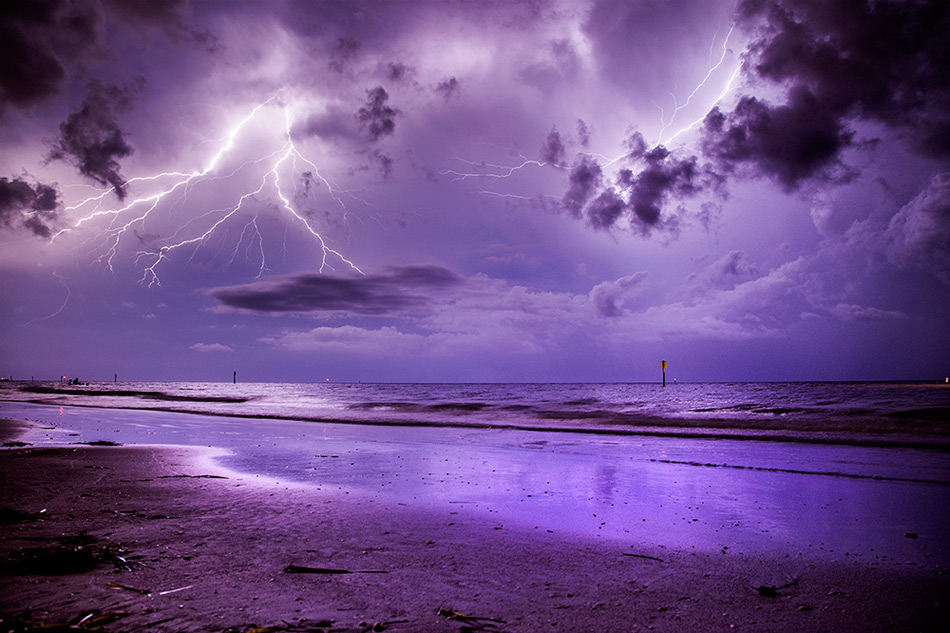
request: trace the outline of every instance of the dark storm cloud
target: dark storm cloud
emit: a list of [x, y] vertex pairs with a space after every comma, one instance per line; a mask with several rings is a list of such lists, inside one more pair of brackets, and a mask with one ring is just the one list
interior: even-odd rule
[[171, 30], [184, 30], [183, 13], [188, 4], [187, 0], [106, 0], [107, 8], [111, 15], [115, 15], [129, 23], [156, 26]]
[[790, 88], [789, 95], [806, 88], [814, 97], [814, 115], [822, 119], [850, 117], [876, 121], [905, 133], [919, 151], [931, 156], [950, 157], [950, 47], [947, 42], [950, 31], [950, 4], [942, 0], [830, 0], [815, 3], [804, 0], [742, 0], [738, 10], [739, 20], [745, 24], [758, 26], [757, 37], [750, 46], [750, 61], [757, 76]]
[[435, 91], [440, 94], [446, 99], [450, 99], [452, 97], [457, 95], [461, 87], [459, 80], [454, 75], [438, 83], [435, 88]]
[[415, 74], [415, 70], [411, 67], [401, 62], [391, 62], [386, 65], [386, 77], [390, 80], [398, 83], [411, 78]]
[[[950, 4], [944, 1], [852, 0], [741, 0], [736, 12], [737, 24], [752, 37], [742, 69], [751, 85], [778, 88], [777, 96], [766, 98], [745, 94], [729, 109], [713, 108], [702, 123], [698, 156], [676, 157], [660, 146], [649, 148], [638, 132], [624, 142], [632, 168], [621, 171], [616, 184], [620, 191], [606, 188], [591, 159], [574, 165], [562, 206], [577, 217], [584, 216], [594, 228], [608, 229], [624, 216], [644, 233], [664, 225], [664, 207], [703, 193], [723, 194], [725, 175], [770, 178], [787, 191], [797, 190], [806, 182], [843, 184], [859, 173], [843, 159], [847, 149], [873, 144], [874, 139], [858, 140], [854, 125], [866, 120], [897, 131], [918, 153], [935, 158], [950, 158]], [[599, 50], [616, 52], [628, 46], [623, 38], [643, 31], [642, 18], [659, 19], [657, 15], [635, 5], [597, 2], [587, 26]]]
[[72, 161], [82, 174], [103, 185], [111, 185], [120, 199], [125, 197], [125, 180], [121, 174], [118, 159], [129, 156], [133, 151], [116, 120], [116, 110], [127, 108], [130, 98], [129, 92], [114, 85], [92, 82], [87, 95], [79, 110], [70, 115], [60, 126], [60, 134], [51, 151], [50, 159]]
[[700, 165], [696, 156], [689, 156], [685, 158], [676, 158], [664, 146], [657, 146], [643, 155], [644, 168], [635, 174], [625, 171], [620, 173], [620, 186], [628, 190], [628, 204], [631, 223], [646, 232], [661, 223], [662, 208], [669, 199], [681, 199], [693, 196], [702, 191], [715, 188], [719, 178], [708, 166]]
[[360, 122], [369, 140], [375, 142], [384, 136], [391, 135], [395, 129], [395, 120], [400, 112], [387, 104], [389, 96], [384, 87], [378, 86], [367, 91], [367, 102], [357, 111], [357, 118]]
[[614, 189], [610, 188], [603, 191], [588, 205], [585, 211], [588, 221], [593, 228], [604, 230], [609, 229], [623, 214], [626, 209], [626, 202], [618, 195]]
[[565, 158], [565, 148], [560, 135], [556, 128], [553, 126], [540, 150], [540, 157], [543, 162], [550, 163], [557, 165], [563, 165]]
[[600, 165], [591, 157], [587, 155], [579, 155], [575, 161], [569, 173], [569, 188], [562, 198], [561, 203], [563, 208], [576, 217], [581, 217], [586, 204], [603, 185], [603, 174]]
[[628, 160], [636, 164], [636, 170], [628, 168], [620, 170], [614, 185], [606, 185], [600, 165], [589, 155], [579, 155], [570, 171], [568, 189], [561, 201], [561, 207], [576, 217], [584, 217], [593, 228], [608, 230], [625, 217], [632, 227], [645, 234], [657, 229], [675, 227], [675, 223], [663, 217], [663, 207], [672, 200], [681, 200], [705, 192], [721, 194], [722, 177], [708, 164], [701, 164], [697, 156], [677, 157], [661, 145], [647, 150], [641, 135], [635, 133], [627, 140]]
[[577, 119], [576, 126], [579, 143], [585, 149], [589, 147], [591, 136], [591, 130], [585, 121], [581, 119]]
[[818, 3], [801, 0], [743, 0], [738, 7], [738, 21], [755, 37], [747, 52], [746, 67], [753, 77], [785, 88], [784, 100], [774, 103], [744, 95], [730, 113], [715, 108], [704, 121], [702, 149], [724, 171], [748, 169], [752, 174], [772, 177], [787, 190], [797, 189], [805, 180], [844, 181], [854, 174], [842, 161], [842, 152], [854, 144], [853, 122], [864, 120], [876, 122], [898, 131], [919, 153], [940, 158], [950, 158], [950, 48], [946, 44], [950, 26], [950, 4], [942, 1], [892, 1], [832, 0]]
[[43, 2], [0, 2], [0, 40], [3, 50], [0, 60], [0, 112], [7, 105], [25, 108], [59, 93], [67, 77], [66, 65], [79, 59], [97, 44], [101, 18], [95, 4], [50, 0]]
[[40, 183], [31, 184], [19, 178], [11, 180], [0, 176], [0, 227], [7, 229], [15, 229], [25, 228], [40, 237], [49, 238], [52, 233], [52, 225], [56, 222], [60, 209], [58, 192], [51, 186]]
[[748, 96], [741, 98], [733, 111], [725, 115], [717, 107], [704, 119], [702, 147], [704, 154], [714, 159], [723, 171], [731, 171], [746, 165], [751, 167], [756, 174], [773, 178], [787, 190], [795, 190], [804, 180], [817, 179], [842, 182], [852, 174], [840, 159], [841, 152], [852, 144], [853, 135], [842, 118], [821, 107], [816, 97], [806, 88], [798, 85], [791, 90], [786, 104], [775, 106]]
[[383, 178], [389, 178], [392, 174], [394, 163], [393, 158], [388, 154], [377, 149], [370, 153], [369, 157], [371, 162], [375, 164]]
[[348, 67], [351, 61], [359, 54], [361, 47], [361, 43], [353, 39], [349, 38], [341, 37], [336, 42], [330, 51], [330, 60], [327, 66], [332, 70], [338, 73], [343, 73]]
[[329, 312], [371, 316], [393, 315], [423, 308], [431, 302], [432, 298], [462, 283], [462, 278], [446, 268], [420, 265], [416, 266], [392, 267], [379, 274], [360, 276], [343, 276], [309, 274], [249, 284], [214, 289], [209, 293], [227, 307], [266, 313], [307, 312]]

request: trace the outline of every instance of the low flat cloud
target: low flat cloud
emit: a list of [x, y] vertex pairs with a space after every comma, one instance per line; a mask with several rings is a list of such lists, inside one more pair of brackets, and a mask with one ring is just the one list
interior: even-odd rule
[[286, 331], [276, 336], [260, 338], [259, 341], [281, 349], [299, 352], [313, 352], [359, 354], [378, 356], [393, 356], [420, 352], [425, 346], [425, 336], [404, 333], [392, 326], [384, 326], [375, 330], [346, 325], [338, 327], [319, 327], [304, 331]]
[[433, 302], [433, 297], [446, 290], [460, 286], [463, 282], [462, 278], [448, 269], [436, 266], [419, 265], [387, 268], [381, 273], [359, 276], [349, 276], [322, 274], [305, 274], [235, 286], [217, 288], [210, 291], [210, 295], [229, 308], [265, 313], [330, 313], [372, 316], [392, 316], [423, 310]]
[[233, 352], [232, 348], [226, 345], [219, 343], [195, 343], [189, 347], [190, 350], [204, 353], [215, 352]]

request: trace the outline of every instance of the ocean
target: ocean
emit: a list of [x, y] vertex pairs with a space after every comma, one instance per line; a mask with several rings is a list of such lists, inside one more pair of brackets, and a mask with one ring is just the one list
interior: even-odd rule
[[550, 431], [616, 434], [687, 434], [703, 436], [754, 436], [809, 441], [938, 443], [950, 440], [950, 384], [931, 382], [699, 383], [651, 384], [500, 384], [278, 383], [99, 382], [75, 385], [59, 382], [7, 381], [0, 383], [0, 400], [71, 406], [172, 411], [200, 414], [322, 422], [385, 425], [531, 429]]

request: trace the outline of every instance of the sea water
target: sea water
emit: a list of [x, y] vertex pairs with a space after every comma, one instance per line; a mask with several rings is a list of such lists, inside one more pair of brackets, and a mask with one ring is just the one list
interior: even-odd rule
[[345, 494], [383, 504], [405, 504], [445, 515], [475, 518], [500, 528], [628, 541], [633, 545], [860, 560], [877, 564], [950, 565], [950, 456], [946, 442], [950, 389], [940, 384], [870, 383], [651, 385], [437, 385], [138, 383], [67, 385], [56, 383], [6, 383], [0, 391], [0, 416], [35, 422], [35, 428], [19, 439], [35, 444], [61, 445], [82, 442], [216, 446], [228, 451], [217, 464], [235, 480], [294, 481], [312, 487], [314, 494]]
[[889, 433], [945, 435], [950, 431], [950, 383], [894, 383], [735, 383], [647, 384], [456, 384], [268, 383], [104, 382], [74, 385], [57, 382], [0, 382], [0, 399], [64, 405], [144, 409], [308, 421], [443, 426], [503, 427], [595, 432], [623, 432], [648, 427], [717, 429], [718, 434], [745, 430], [846, 433]]

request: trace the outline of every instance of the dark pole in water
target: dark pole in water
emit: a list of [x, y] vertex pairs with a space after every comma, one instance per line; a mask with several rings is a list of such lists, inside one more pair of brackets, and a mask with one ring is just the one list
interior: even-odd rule
[[236, 371], [234, 371], [233, 374], [233, 383], [236, 384]]
[[666, 385], [666, 377], [667, 361], [665, 360], [661, 360], [662, 380], [662, 386], [665, 387]]
[[114, 383], [117, 383], [117, 374], [114, 374]]

